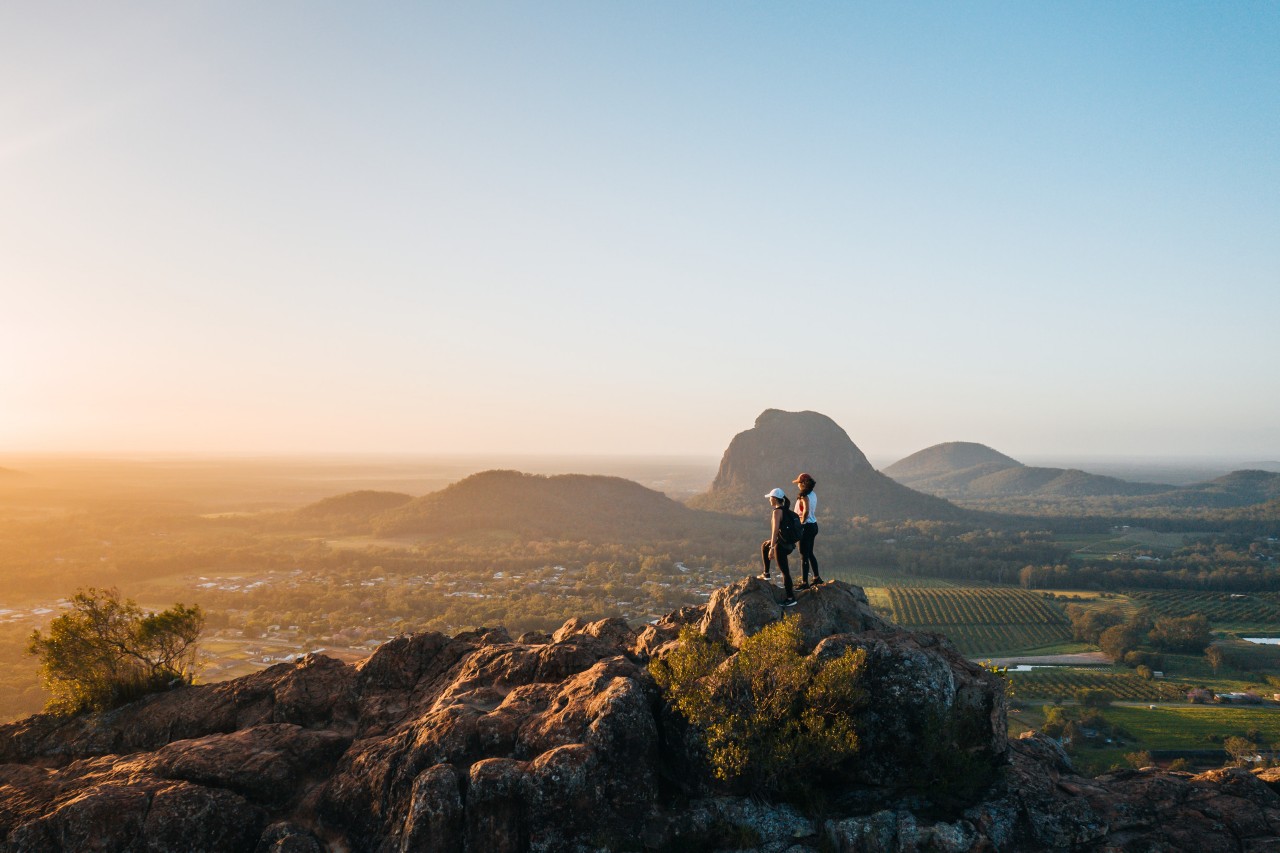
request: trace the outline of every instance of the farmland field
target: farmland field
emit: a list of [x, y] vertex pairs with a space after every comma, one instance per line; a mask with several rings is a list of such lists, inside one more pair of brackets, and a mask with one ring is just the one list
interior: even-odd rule
[[[910, 577], [894, 574], [890, 572], [880, 573], [868, 572], [845, 569], [823, 569], [823, 576], [829, 580], [839, 580], [865, 588], [880, 587], [949, 588], [959, 586], [957, 582], [940, 578]], [[792, 557], [792, 572], [794, 578], [799, 578], [798, 557]]]
[[1055, 537], [1058, 542], [1072, 550], [1072, 556], [1078, 558], [1092, 558], [1124, 555], [1139, 551], [1152, 551], [1168, 552], [1181, 546], [1195, 534], [1181, 533], [1164, 533], [1142, 528], [1118, 528], [1107, 534], [1072, 534]]
[[1102, 689], [1110, 691], [1121, 701], [1180, 701], [1185, 699], [1186, 686], [1163, 680], [1146, 680], [1128, 671], [1119, 672], [1105, 668], [1061, 668], [1036, 669], [1029, 672], [1013, 672], [1009, 674], [1013, 682], [1016, 697], [1021, 700], [1052, 700], [1060, 697], [1070, 700], [1080, 689]]
[[1129, 593], [1130, 600], [1136, 607], [1144, 607], [1157, 616], [1182, 617], [1198, 613], [1205, 615], [1213, 625], [1256, 626], [1262, 629], [1280, 627], [1280, 592], [1255, 592], [1246, 594], [1218, 592], [1180, 591], [1136, 591]]
[[971, 656], [1012, 652], [1057, 645], [1071, 640], [1069, 623], [1062, 609], [1038, 595], [1015, 588], [918, 588], [892, 587], [885, 590], [890, 618], [897, 624], [914, 629], [936, 631], [950, 638], [962, 653]]
[[[1125, 730], [1129, 737], [1123, 744], [1112, 748], [1087, 746], [1073, 750], [1072, 761], [1078, 769], [1090, 775], [1108, 770], [1114, 766], [1127, 766], [1125, 754], [1141, 750], [1206, 752], [1195, 763], [1199, 769], [1221, 765], [1228, 759], [1225, 753], [1215, 754], [1225, 737], [1254, 735], [1259, 746], [1273, 750], [1280, 741], [1280, 708], [1189, 705], [1176, 706], [1160, 705], [1153, 709], [1142, 706], [1112, 706], [1101, 711], [1108, 722]], [[1038, 729], [1044, 720], [1040, 710], [1028, 708], [1010, 718], [1010, 735], [1015, 736], [1028, 729]]]

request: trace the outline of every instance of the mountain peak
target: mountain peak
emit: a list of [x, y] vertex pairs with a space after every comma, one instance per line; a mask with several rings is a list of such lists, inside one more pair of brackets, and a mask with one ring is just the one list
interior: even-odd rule
[[792, 481], [801, 472], [811, 473], [817, 481], [820, 518], [865, 516], [875, 517], [954, 518], [962, 512], [947, 502], [905, 488], [876, 471], [844, 429], [828, 416], [812, 411], [791, 412], [768, 408], [756, 418], [754, 427], [736, 435], [726, 450], [710, 490], [689, 502], [691, 506], [743, 514], [762, 513], [767, 508], [763, 496], [774, 487], [794, 491]]
[[929, 477], [952, 473], [976, 467], [980, 465], [996, 467], [1019, 467], [1022, 463], [983, 444], [974, 442], [952, 441], [931, 446], [915, 453], [885, 468], [883, 472], [896, 479]]

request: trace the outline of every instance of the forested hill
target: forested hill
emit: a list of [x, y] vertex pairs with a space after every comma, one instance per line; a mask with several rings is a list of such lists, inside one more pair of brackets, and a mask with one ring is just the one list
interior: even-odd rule
[[1261, 470], [1239, 470], [1205, 483], [1196, 484], [1157, 496], [1159, 505], [1185, 507], [1231, 508], [1251, 506], [1280, 498], [1280, 474]]
[[1212, 481], [1181, 487], [1164, 484], [1135, 482], [1073, 469], [1027, 466], [980, 443], [949, 442], [922, 450], [887, 467], [884, 472], [903, 485], [940, 497], [989, 506], [996, 501], [1001, 509], [1013, 509], [1007, 501], [1023, 498], [1044, 502], [1062, 499], [1120, 498], [1106, 507], [1111, 512], [1164, 507], [1182, 509], [1222, 509], [1255, 505], [1280, 497], [1280, 473], [1257, 470], [1236, 471]]
[[717, 475], [709, 491], [690, 500], [690, 507], [757, 516], [768, 509], [763, 496], [774, 487], [781, 487], [794, 499], [797, 488], [791, 482], [803, 470], [816, 478], [820, 519], [862, 516], [878, 519], [959, 520], [969, 513], [943, 500], [906, 488], [874, 469], [845, 431], [829, 417], [816, 412], [787, 412], [769, 408], [758, 417], [753, 428], [736, 435], [724, 453]]
[[609, 542], [664, 542], [744, 530], [741, 520], [691, 509], [661, 493], [624, 478], [573, 474], [544, 476], [500, 469], [474, 474], [442, 490], [412, 500], [373, 519], [373, 532], [382, 535], [426, 534], [431, 535], [461, 534], [481, 530], [504, 530], [544, 538]]
[[308, 505], [285, 516], [286, 523], [303, 525], [318, 524], [329, 529], [353, 532], [367, 532], [376, 517], [409, 503], [414, 499], [412, 495], [389, 491], [362, 490], [337, 495]]
[[924, 449], [887, 467], [885, 473], [899, 483], [940, 497], [974, 500], [1028, 496], [1043, 497], [1132, 497], [1159, 494], [1175, 488], [1168, 485], [1130, 482], [1113, 477], [1093, 474], [1076, 469], [1027, 466], [985, 445], [967, 442], [948, 442]]
[[885, 468], [883, 472], [898, 482], [922, 487], [936, 480], [948, 480], [970, 472], [990, 473], [1008, 468], [1021, 467], [1022, 463], [981, 443], [956, 441], [938, 444], [917, 452]]

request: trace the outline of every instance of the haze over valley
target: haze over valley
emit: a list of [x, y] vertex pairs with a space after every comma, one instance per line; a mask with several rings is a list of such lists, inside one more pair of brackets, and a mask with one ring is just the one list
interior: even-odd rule
[[[180, 4], [124, 3], [0, 5], [0, 853], [58, 849], [490, 853], [656, 851], [1046, 850], [1261, 849], [1280, 840], [1280, 342], [1272, 327], [1280, 309], [1280, 4], [584, 4], [580, 3]], [[817, 526], [773, 508], [803, 499]]]

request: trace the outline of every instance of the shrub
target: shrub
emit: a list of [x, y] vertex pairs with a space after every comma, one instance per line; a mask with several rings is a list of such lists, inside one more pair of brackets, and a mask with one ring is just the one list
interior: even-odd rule
[[1164, 668], [1164, 656], [1156, 653], [1141, 651], [1129, 651], [1124, 656], [1123, 661], [1124, 665], [1134, 668], [1141, 666], [1146, 666], [1153, 670], [1159, 670]]
[[51, 694], [45, 709], [54, 713], [69, 714], [116, 707], [146, 694], [191, 681], [195, 670], [196, 643], [204, 625], [204, 616], [198, 605], [189, 608], [180, 603], [160, 613], [144, 613], [133, 600], [122, 600], [117, 589], [78, 591], [71, 601], [71, 610], [53, 619], [46, 635], [37, 630], [31, 635], [28, 652], [40, 658], [41, 677]]
[[1245, 766], [1251, 758], [1257, 754], [1257, 745], [1243, 737], [1229, 736], [1224, 739], [1223, 744], [1224, 750], [1236, 766]]
[[802, 797], [819, 776], [833, 771], [857, 754], [859, 743], [853, 715], [865, 705], [865, 693], [860, 685], [866, 651], [848, 648], [842, 656], [821, 663], [813, 656], [801, 655], [802, 639], [797, 618], [792, 617], [770, 625], [745, 641], [735, 655], [688, 626], [681, 632], [679, 649], [650, 663], [650, 672], [678, 712], [703, 734], [713, 774], [719, 779], [758, 794], [774, 793]]
[[1116, 699], [1115, 694], [1111, 691], [1103, 689], [1084, 689], [1077, 691], [1076, 696], [1077, 700], [1082, 706], [1092, 708], [1107, 707]]
[[1125, 754], [1125, 759], [1133, 769], [1139, 769], [1155, 765], [1150, 751], [1142, 750]]

